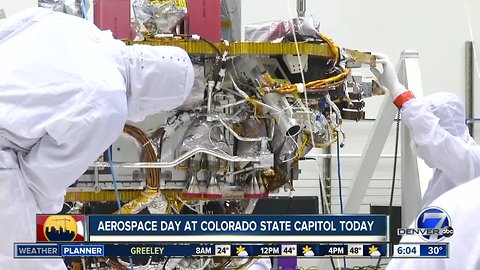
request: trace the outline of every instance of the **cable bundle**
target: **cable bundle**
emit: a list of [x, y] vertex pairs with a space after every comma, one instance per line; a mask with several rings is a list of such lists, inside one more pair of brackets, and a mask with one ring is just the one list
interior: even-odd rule
[[[145, 156], [144, 155], [145, 162], [158, 162], [157, 155], [155, 148], [147, 134], [146, 134], [140, 129], [136, 127], [126, 124], [123, 131], [126, 134], [130, 136], [142, 145]], [[160, 185], [160, 178], [161, 170], [158, 168], [147, 168], [147, 187], [151, 189], [158, 189]], [[163, 133], [163, 129], [160, 131], [156, 131]], [[161, 135], [163, 138], [163, 134]]]

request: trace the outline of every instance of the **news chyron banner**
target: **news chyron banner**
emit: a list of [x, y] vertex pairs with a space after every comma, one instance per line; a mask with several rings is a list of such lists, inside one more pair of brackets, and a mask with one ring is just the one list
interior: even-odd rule
[[263, 216], [255, 215], [93, 215], [89, 216], [77, 215], [37, 215], [37, 243], [15, 243], [15, 258], [47, 258], [101, 256], [221, 256], [231, 257], [292, 256], [316, 257], [323, 256], [365, 256], [370, 257], [389, 256], [388, 217], [380, 215], [293, 215], [283, 216], [267, 215]]
[[50, 258], [73, 257], [96, 257], [105, 256], [109, 257], [124, 256], [140, 257], [144, 256], [191, 257], [292, 257], [333, 257], [337, 256], [346, 257], [367, 257], [371, 258], [380, 257], [389, 257], [388, 244], [317, 244], [313, 243], [305, 244], [204, 244], [149, 244], [139, 243], [135, 244], [101, 243], [34, 243], [30, 244], [20, 243], [15, 243], [15, 258]]
[[388, 242], [388, 217], [380, 215], [292, 215], [285, 216], [261, 215], [94, 215], [88, 217], [88, 235], [90, 241], [99, 242], [153, 242], [160, 241], [164, 243], [213, 243], [220, 242], [251, 243], [258, 242], [262, 243], [309, 242]]

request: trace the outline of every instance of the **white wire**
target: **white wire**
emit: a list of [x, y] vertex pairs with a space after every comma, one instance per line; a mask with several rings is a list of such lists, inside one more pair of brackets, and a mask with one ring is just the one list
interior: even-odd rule
[[[218, 93], [215, 93], [214, 97], [221, 97], [227, 99], [232, 99], [233, 97], [233, 95], [235, 95], [242, 98], [238, 93], [233, 93], [231, 92], [227, 93], [217, 92]], [[223, 87], [222, 90], [225, 90], [225, 92], [227, 92], [226, 91], [225, 87], [224, 89]]]
[[[294, 39], [297, 55], [300, 66], [302, 82], [305, 86], [306, 84], [304, 74], [303, 65], [301, 61], [300, 53], [296, 36], [295, 29], [293, 23], [293, 21], [289, 20], [290, 23], [292, 27], [292, 32]], [[309, 120], [308, 118], [308, 123], [309, 129], [313, 131], [312, 125], [311, 123], [310, 112], [311, 111], [307, 110], [306, 111], [308, 114]], [[287, 0], [287, 8], [289, 15], [290, 18], [293, 18], [289, 1]], [[309, 103], [308, 100], [307, 91], [304, 91], [304, 92], [305, 103], [307, 107]], [[315, 144], [313, 136], [310, 136], [312, 142], [312, 146], [316, 145]], [[340, 265], [340, 259], [337, 259], [338, 265]]]
[[238, 87], [233, 78], [230, 73], [229, 75], [231, 79], [232, 83], [232, 84], [234, 88], [244, 99], [248, 99], [249, 97], [249, 95], [247, 94], [242, 90]]
[[[294, 42], [300, 67], [300, 72], [302, 80], [303, 85], [305, 86], [306, 84], [304, 73], [303, 65], [301, 59], [300, 52], [296, 35], [295, 31], [295, 27], [292, 20], [288, 20], [291, 25], [292, 33], [294, 38]], [[310, 112], [307, 107], [305, 107], [305, 111], [307, 112], [308, 118], [308, 126], [310, 130], [314, 130], [313, 129], [311, 122], [311, 117]], [[292, 13], [292, 12], [289, 1], [287, 0], [287, 7], [288, 13], [290, 18], [293, 18]], [[309, 105], [307, 91], [304, 91], [305, 106]], [[313, 147], [315, 144], [313, 136], [310, 136], [312, 144]]]
[[210, 263], [212, 259], [210, 258], [208, 259], [207, 259], [203, 265], [204, 266], [201, 266], [200, 268], [190, 269], [193, 270], [202, 270], [206, 268]]
[[292, 134], [288, 134], [288, 136], [294, 143], [297, 149], [296, 153], [292, 158], [282, 161], [282, 163], [285, 163], [293, 160], [297, 158], [300, 146], [299, 148], [299, 146], [295, 139], [290, 135]]
[[170, 206], [173, 211], [177, 214], [180, 214], [180, 212], [172, 205]]
[[[341, 113], [339, 109], [336, 105], [331, 99], [329, 94], [328, 93], [325, 97], [326, 102], [329, 104], [330, 108], [330, 115], [332, 116], [332, 108], [334, 112], [335, 111], [336, 118], [339, 120], [333, 122], [333, 119], [331, 118], [332, 123], [338, 123], [336, 122], [340, 123], [341, 117]], [[337, 128], [340, 124], [335, 124]]]
[[[232, 83], [234, 87], [234, 89], [242, 95], [245, 100], [246, 100], [250, 99], [250, 95], [249, 97], [244, 91], [239, 88], [231, 76]], [[282, 112], [278, 109], [273, 107], [266, 104], [255, 99], [251, 99], [251, 101], [258, 104], [277, 112]]]
[[150, 266], [152, 262], [152, 258], [150, 255], [148, 262], [147, 260], [147, 264], [144, 266]]
[[251, 100], [255, 103], [256, 103], [272, 110], [277, 112], [278, 113], [282, 112], [282, 111], [276, 108], [266, 104], [255, 99]]
[[[279, 114], [284, 112], [288, 110], [292, 110], [292, 112], [295, 108], [293, 107], [299, 104], [301, 104], [301, 100], [297, 99], [294, 103], [290, 104], [285, 108], [277, 112], [270, 113], [273, 115]], [[301, 106], [299, 107], [296, 108], [299, 109], [297, 108], [302, 109], [304, 108]]]
[[209, 258], [204, 262], [204, 264], [198, 268], [193, 268], [192, 265], [191, 261], [187, 267], [189, 268], [186, 268], [183, 266], [179, 264], [176, 267], [183, 270], [202, 270], [206, 268], [210, 263], [212, 260], [213, 259]]
[[182, 204], [191, 210], [198, 214], [199, 212], [199, 211], [188, 204], [177, 195], [177, 199], [181, 202], [182, 202]]
[[230, 103], [225, 105], [217, 106], [216, 109], [224, 109], [235, 106], [240, 105], [248, 101], [246, 99], [242, 99], [244, 100], [237, 101], [233, 103]]
[[64, 202], [64, 205], [70, 208], [69, 209], [68, 211], [72, 210], [72, 205], [71, 207], [68, 203]]
[[124, 261], [119, 257], [117, 257], [117, 261], [124, 266], [128, 268], [130, 267], [130, 263], [128, 263]]
[[237, 92], [232, 90], [233, 89], [226, 88], [222, 88], [223, 90], [224, 91], [236, 96], [241, 98], [245, 98], [244, 96]]
[[[218, 127], [222, 127], [224, 125], [214, 125], [210, 128], [209, 133], [209, 135], [208, 135], [210, 143], [213, 145], [211, 146], [215, 148], [214, 149], [219, 151], [223, 153], [223, 154], [230, 155], [221, 149], [220, 148], [217, 144], [212, 141], [211, 134], [212, 130], [217, 127], [218, 129]], [[219, 143], [221, 143], [220, 141]]]
[[[247, 84], [246, 84], [240, 80], [241, 78], [241, 76], [239, 76], [237, 71], [235, 61], [232, 61], [232, 66], [235, 74], [238, 79], [239, 77], [238, 83], [242, 84], [243, 86], [250, 87], [252, 87]], [[229, 73], [229, 75], [232, 79], [231, 73]]]

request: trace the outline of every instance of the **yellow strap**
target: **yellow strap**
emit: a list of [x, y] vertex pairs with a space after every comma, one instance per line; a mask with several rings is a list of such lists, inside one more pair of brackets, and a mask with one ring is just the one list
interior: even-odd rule
[[[114, 191], [102, 191], [97, 193], [95, 192], [68, 192], [65, 196], [65, 202], [72, 202], [79, 201], [83, 202], [102, 201], [116, 201], [116, 196]], [[130, 201], [136, 198], [141, 195], [142, 190], [120, 190], [120, 201]]]
[[[220, 51], [226, 51], [231, 55], [253, 54], [256, 55], [274, 55], [297, 54], [297, 51], [294, 43], [278, 43], [256, 42], [237, 42], [232, 44], [227, 48], [224, 43], [213, 43], [218, 47]], [[139, 44], [146, 44], [156, 46], [174, 46], [182, 48], [189, 53], [196, 54], [214, 54], [216, 53], [215, 49], [207, 43], [202, 41], [189, 41], [173, 39], [148, 39], [150, 40], [138, 41], [132, 41], [128, 40], [124, 42], [128, 45]], [[299, 50], [301, 54], [333, 58], [334, 55], [327, 44], [299, 43]]]
[[[224, 43], [213, 43], [222, 52], [226, 50], [231, 55], [241, 55], [245, 54], [260, 55], [278, 55], [297, 54], [297, 50], [294, 42], [282, 43], [254, 42], [235, 42], [226, 47]], [[128, 40], [124, 41], [127, 45], [140, 44], [144, 44], [156, 46], [174, 46], [182, 48], [189, 53], [194, 54], [216, 54], [217, 52], [212, 46], [205, 42], [201, 41], [188, 41], [180, 39], [163, 38], [161, 39], [150, 39], [142, 41], [134, 41]], [[332, 52], [331, 47], [327, 44], [305, 43], [298, 43], [298, 47], [300, 54], [305, 55], [324, 57], [332, 59], [336, 59], [338, 52]], [[345, 49], [345, 51], [352, 59], [375, 67], [376, 58], [369, 54], [350, 49]]]

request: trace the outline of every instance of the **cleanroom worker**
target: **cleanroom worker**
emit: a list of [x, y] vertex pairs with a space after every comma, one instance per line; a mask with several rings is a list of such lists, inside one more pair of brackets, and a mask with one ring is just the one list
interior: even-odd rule
[[[475, 219], [480, 215], [480, 196], [477, 194], [480, 189], [480, 178], [475, 178], [448, 191], [437, 198], [429, 205], [441, 208], [449, 215], [452, 227], [454, 232], [452, 236], [444, 239], [439, 243], [448, 243], [448, 254], [449, 258], [428, 258], [424, 259], [396, 258], [390, 260], [387, 270], [419, 269], [451, 270], [449, 269], [476, 270], [480, 269], [480, 235], [478, 232], [478, 224]], [[412, 243], [429, 244], [416, 235], [406, 235], [402, 237], [401, 243]], [[413, 225], [410, 227], [417, 227]]]
[[13, 242], [36, 242], [36, 213], [58, 213], [62, 208], [67, 188], [120, 136], [126, 120], [135, 122], [142, 121], [147, 115], [174, 109], [183, 103], [191, 91], [194, 75], [193, 66], [187, 53], [178, 47], [137, 45], [129, 46], [113, 38], [110, 32], [102, 32], [91, 23], [80, 18], [40, 8], [32, 8], [17, 14], [1, 22], [0, 29], [0, 268], [9, 270], [66, 269], [62, 260], [58, 259], [13, 259]]
[[[401, 111], [402, 120], [408, 128], [417, 148], [418, 155], [431, 167], [436, 169], [423, 198], [423, 207], [434, 206], [442, 208], [450, 215], [454, 234], [442, 242], [450, 242], [448, 259], [392, 259], [388, 266], [388, 270], [413, 269], [461, 269], [472, 270], [480, 268], [479, 245], [480, 235], [475, 233], [478, 226], [473, 222], [466, 221], [478, 215], [480, 199], [477, 193], [480, 183], [480, 178], [473, 179], [480, 176], [480, 148], [469, 134], [465, 121], [465, 108], [463, 103], [457, 96], [447, 93], [439, 93], [431, 95], [423, 99], [416, 99], [413, 94], [400, 84], [393, 65], [386, 56], [377, 54], [378, 62], [383, 65], [383, 73], [373, 68], [372, 72], [379, 78], [381, 84], [389, 90], [395, 104]], [[413, 235], [402, 236], [401, 243], [426, 243], [419, 236]], [[409, 227], [416, 227], [414, 223]]]
[[408, 128], [415, 144], [418, 156], [424, 160], [428, 166], [435, 169], [434, 174], [422, 199], [424, 208], [439, 196], [447, 191], [480, 175], [480, 147], [469, 134], [468, 128], [464, 121], [466, 116], [464, 104], [456, 95], [448, 93], [436, 93], [428, 96], [423, 99], [418, 99], [399, 82], [394, 66], [387, 57], [381, 54], [376, 54], [378, 63], [383, 64], [383, 73], [372, 67], [372, 71], [381, 85], [389, 90], [395, 104], [401, 111], [402, 120]]
[[[54, 214], [62, 210], [67, 187], [79, 178], [85, 171], [121, 134], [126, 121], [139, 122], [149, 115], [174, 109], [182, 105], [191, 92], [194, 79], [194, 70], [188, 54], [178, 47], [138, 45], [127, 46], [122, 42], [114, 39], [109, 31], [101, 31], [91, 23], [80, 18], [40, 8], [31, 8], [0, 22], [0, 269], [19, 270], [50, 270], [67, 269], [61, 259], [13, 259], [13, 242], [36, 242], [36, 213]], [[270, 259], [260, 259], [248, 268], [252, 270], [270, 270]]]

